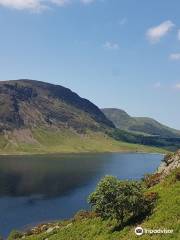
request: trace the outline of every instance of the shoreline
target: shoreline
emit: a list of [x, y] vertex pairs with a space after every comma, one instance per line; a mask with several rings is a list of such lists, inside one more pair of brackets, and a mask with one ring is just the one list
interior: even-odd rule
[[124, 153], [131, 154], [135, 153], [140, 154], [156, 154], [165, 156], [167, 153], [171, 153], [170, 151], [164, 150], [164, 154], [162, 150], [162, 152], [140, 151], [125, 151], [121, 150], [123, 151], [109, 151], [97, 152], [93, 151], [85, 152], [55, 152], [33, 153], [10, 153], [12, 154], [6, 153], [0, 153], [0, 157], [7, 156], [11, 157], [12, 156], [22, 156], [27, 157], [32, 156], [36, 156], [53, 155], [74, 155], [85, 154], [83, 155], [90, 154], [107, 154], [118, 153], [116, 154]]

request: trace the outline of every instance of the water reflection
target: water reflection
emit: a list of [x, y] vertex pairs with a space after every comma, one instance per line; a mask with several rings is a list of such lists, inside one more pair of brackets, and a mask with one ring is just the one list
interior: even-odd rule
[[30, 156], [26, 157], [22, 156], [18, 156], [10, 157], [4, 156], [0, 158], [0, 196], [15, 196], [13, 197], [22, 196], [32, 196], [36, 195], [40, 197], [52, 197], [64, 195], [69, 193], [70, 191], [83, 186], [87, 184], [96, 175], [106, 162], [107, 156], [101, 155], [95, 155], [95, 158], [93, 159], [92, 155], [83, 155], [83, 162], [82, 160], [82, 156], [76, 155], [74, 156], [68, 155], [55, 155], [51, 156]]

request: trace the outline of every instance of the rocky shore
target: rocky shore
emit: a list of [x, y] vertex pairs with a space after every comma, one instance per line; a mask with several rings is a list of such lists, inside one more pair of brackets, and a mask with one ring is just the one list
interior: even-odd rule
[[180, 167], [180, 150], [179, 150], [174, 153], [172, 153], [165, 155], [163, 162], [162, 162], [157, 171], [158, 175], [159, 173], [162, 179], [169, 175], [173, 170]]

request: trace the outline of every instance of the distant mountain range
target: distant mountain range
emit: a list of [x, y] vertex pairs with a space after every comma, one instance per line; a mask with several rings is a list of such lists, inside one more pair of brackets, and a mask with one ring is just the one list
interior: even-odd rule
[[145, 117], [132, 117], [126, 112], [120, 109], [112, 108], [105, 108], [101, 111], [105, 114], [107, 118], [113, 122], [116, 127], [122, 130], [129, 131], [133, 133], [148, 135], [168, 138], [179, 137], [180, 137], [180, 131], [166, 126], [151, 118]]
[[[165, 136], [176, 136], [180, 132], [166, 127], [154, 121], [132, 118], [127, 114], [120, 110], [105, 109], [102, 111], [95, 105], [88, 100], [80, 97], [69, 89], [62, 86], [26, 79], [20, 80], [0, 81], [0, 154], [50, 153], [91, 152], [134, 151], [160, 151], [152, 147], [167, 147], [172, 146], [172, 140], [158, 141], [141, 137], [134, 135], [134, 132]], [[174, 147], [177, 148], [179, 143], [175, 143]], [[116, 128], [121, 126], [122, 131]], [[150, 147], [144, 146], [149, 145]]]

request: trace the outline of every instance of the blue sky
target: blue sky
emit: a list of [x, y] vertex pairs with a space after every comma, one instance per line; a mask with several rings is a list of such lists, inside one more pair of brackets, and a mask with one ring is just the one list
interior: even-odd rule
[[123, 109], [133, 116], [147, 116], [152, 117], [172, 127], [180, 128], [180, 113], [179, 109], [180, 97], [180, 17], [179, 13], [180, 5], [179, 0], [154, 0], [148, 1], [138, 0], [0, 0], [0, 80], [28, 78], [59, 84], [70, 88], [81, 96], [87, 98], [100, 107], [115, 107]]

